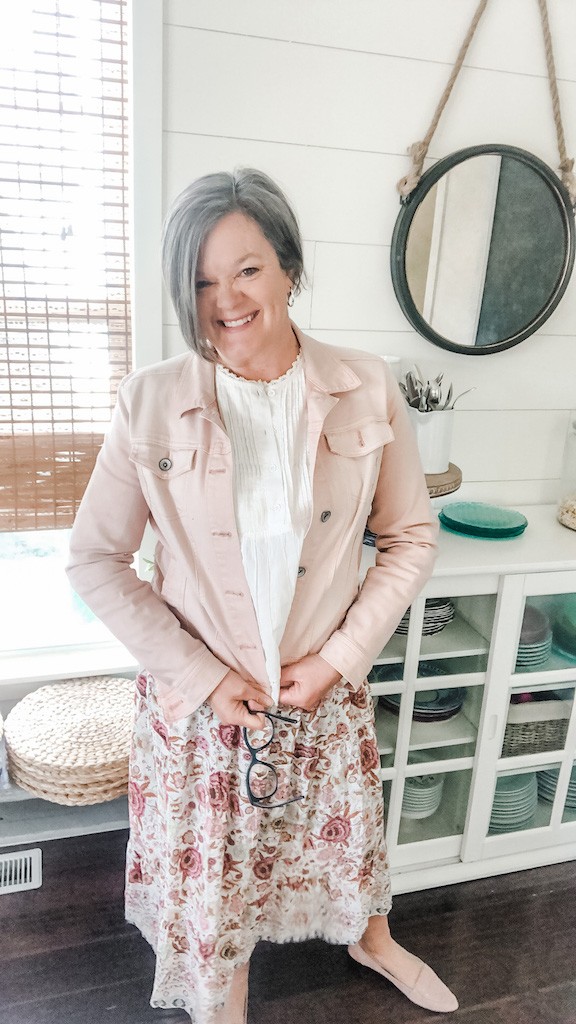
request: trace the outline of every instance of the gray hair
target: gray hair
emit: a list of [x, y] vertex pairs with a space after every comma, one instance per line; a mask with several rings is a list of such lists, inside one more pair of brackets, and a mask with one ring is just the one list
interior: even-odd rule
[[263, 172], [250, 168], [240, 168], [231, 173], [223, 172], [209, 174], [196, 180], [177, 197], [165, 220], [162, 241], [162, 263], [164, 278], [173, 303], [184, 339], [190, 348], [204, 358], [212, 361], [216, 358], [213, 349], [201, 335], [197, 310], [195, 285], [197, 265], [202, 245], [208, 234], [223, 217], [234, 212], [241, 212], [255, 222], [274, 249], [281, 267], [290, 277], [295, 295], [299, 293], [304, 277], [302, 242], [296, 216], [283, 192], [275, 182]]

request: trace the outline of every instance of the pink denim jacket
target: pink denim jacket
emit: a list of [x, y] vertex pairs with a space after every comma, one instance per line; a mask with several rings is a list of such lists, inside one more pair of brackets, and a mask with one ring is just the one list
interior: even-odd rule
[[[113, 420], [76, 518], [72, 534], [68, 574], [72, 587], [157, 681], [159, 698], [169, 722], [193, 713], [232, 667], [245, 678], [267, 685], [264, 657], [235, 524], [231, 446], [220, 418], [215, 395], [214, 365], [189, 352], [130, 374], [121, 384]], [[295, 597], [280, 649], [282, 665], [319, 652], [355, 689], [363, 682], [374, 660], [430, 574], [435, 557], [437, 530], [404, 401], [386, 363], [378, 356], [319, 343], [295, 329], [301, 346], [306, 379], [309, 459], [313, 468], [313, 517], [303, 545]], [[131, 565], [149, 520], [157, 537], [153, 582], [140, 579]], [[376, 560], [359, 591], [359, 563], [365, 524], [378, 535]]]

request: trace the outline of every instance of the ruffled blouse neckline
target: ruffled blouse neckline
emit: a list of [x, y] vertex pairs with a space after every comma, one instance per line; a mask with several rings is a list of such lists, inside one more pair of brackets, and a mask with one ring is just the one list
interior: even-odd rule
[[277, 385], [282, 383], [293, 375], [299, 367], [302, 361], [301, 351], [299, 351], [294, 361], [285, 373], [278, 377], [272, 380], [266, 380], [262, 379], [254, 380], [245, 378], [219, 363], [216, 364], [216, 372], [224, 378], [228, 378], [243, 385], [250, 386], [268, 386]]

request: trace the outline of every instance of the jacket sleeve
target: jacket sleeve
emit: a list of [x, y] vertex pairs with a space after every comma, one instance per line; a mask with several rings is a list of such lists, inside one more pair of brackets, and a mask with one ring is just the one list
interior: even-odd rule
[[228, 667], [218, 660], [202, 642], [185, 631], [177, 618], [148, 582], [140, 579], [133, 567], [134, 555], [140, 547], [149, 512], [130, 453], [128, 414], [122, 384], [112, 422], [77, 514], [72, 533], [67, 573], [72, 587], [142, 666], [152, 673], [158, 683], [158, 696], [169, 722], [192, 713], [215, 688], [228, 671]]
[[320, 650], [320, 655], [356, 689], [364, 681], [374, 662], [396, 628], [405, 611], [418, 594], [432, 573], [437, 547], [438, 521], [431, 507], [424, 474], [422, 470], [416, 440], [403, 397], [390, 370], [386, 366], [389, 417], [395, 439], [384, 446], [381, 466], [367, 527], [376, 534], [376, 564], [368, 570], [363, 585], [339, 629], [334, 632]]

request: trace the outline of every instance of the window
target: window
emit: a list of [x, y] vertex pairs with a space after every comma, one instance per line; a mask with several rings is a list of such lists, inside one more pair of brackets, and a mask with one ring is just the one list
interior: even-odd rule
[[[3, 586], [0, 601], [9, 602], [12, 616], [18, 604], [24, 617], [35, 578], [49, 603], [61, 588], [56, 575], [64, 559], [67, 536], [109, 420], [118, 383], [130, 369], [131, 357], [128, 266], [128, 192], [127, 0], [18, 0], [4, 20], [0, 43], [0, 333], [0, 565], [14, 574], [11, 587]], [[76, 632], [68, 630], [58, 642], [83, 642], [90, 615], [77, 599]], [[45, 631], [30, 623], [27, 646], [46, 646]], [[16, 636], [3, 628], [1, 645], [15, 647]], [[8, 608], [0, 607], [0, 621], [8, 622]], [[49, 563], [55, 567], [49, 583], [44, 574]], [[76, 604], [70, 592], [61, 599]], [[91, 635], [102, 629], [95, 623]]]

